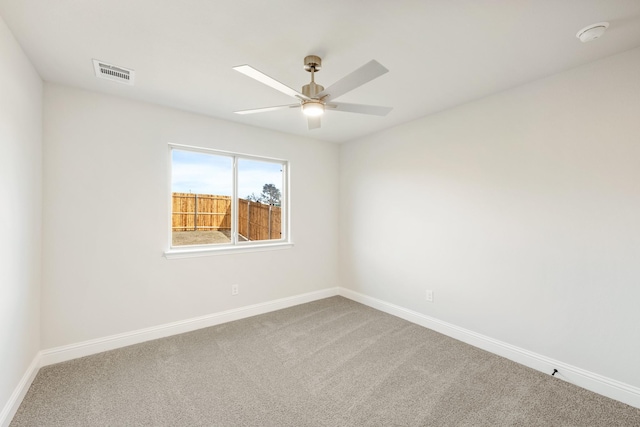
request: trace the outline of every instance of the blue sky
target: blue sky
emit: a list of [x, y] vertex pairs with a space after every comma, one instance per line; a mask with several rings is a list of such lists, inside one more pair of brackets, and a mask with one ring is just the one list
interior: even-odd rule
[[[174, 149], [172, 153], [172, 192], [224, 195], [231, 196], [232, 186], [232, 157]], [[244, 159], [239, 159], [238, 168], [238, 181], [239, 197], [243, 198], [253, 193], [260, 195], [263, 185], [269, 183], [273, 184], [282, 191], [282, 164]]]

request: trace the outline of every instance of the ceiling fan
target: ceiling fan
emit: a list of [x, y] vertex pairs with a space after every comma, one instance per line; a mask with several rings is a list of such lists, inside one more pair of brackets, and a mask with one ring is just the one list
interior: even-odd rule
[[309, 130], [321, 128], [321, 115], [328, 110], [383, 116], [389, 113], [393, 108], [386, 107], [346, 103], [338, 103], [333, 100], [358, 87], [390, 71], [376, 61], [372, 60], [336, 82], [327, 88], [315, 83], [314, 74], [320, 70], [322, 66], [320, 57], [313, 55], [304, 57], [304, 69], [311, 73], [311, 82], [303, 86], [301, 93], [268, 76], [260, 71], [248, 65], [233, 66], [233, 69], [285, 94], [298, 99], [298, 103], [254, 109], [235, 111], [236, 114], [251, 114], [300, 107], [303, 113], [308, 119], [308, 126]]

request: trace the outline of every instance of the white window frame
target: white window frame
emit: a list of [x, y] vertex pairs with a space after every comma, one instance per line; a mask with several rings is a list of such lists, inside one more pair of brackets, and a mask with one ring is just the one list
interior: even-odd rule
[[[164, 256], [169, 259], [197, 257], [223, 254], [287, 249], [293, 246], [290, 227], [290, 164], [287, 160], [219, 150], [193, 146], [170, 143], [168, 153], [169, 174], [168, 185], [168, 249], [164, 251]], [[232, 194], [232, 209], [231, 242], [214, 244], [181, 246], [172, 246], [172, 170], [173, 164], [172, 153], [174, 149], [179, 150], [196, 152], [227, 157], [231, 157], [233, 165], [232, 170], [233, 179]], [[281, 196], [281, 231], [282, 235], [280, 239], [253, 241], [238, 241], [238, 163], [238, 159], [254, 160], [281, 164], [283, 169], [283, 178]]]

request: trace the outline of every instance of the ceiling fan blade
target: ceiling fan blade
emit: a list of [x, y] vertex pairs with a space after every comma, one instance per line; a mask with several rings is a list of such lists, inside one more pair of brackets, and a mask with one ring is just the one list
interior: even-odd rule
[[290, 105], [285, 105], [269, 107], [245, 110], [236, 111], [233, 113], [238, 114], [250, 114], [259, 113], [284, 109], [291, 108], [296, 108], [300, 107], [300, 104], [288, 104]]
[[308, 117], [308, 129], [311, 130], [316, 129], [321, 127], [321, 118], [320, 116], [317, 116], [313, 117]]
[[248, 65], [243, 65], [239, 66], [233, 67], [233, 69], [264, 84], [268, 86], [292, 97], [301, 99], [306, 100], [310, 100], [310, 98], [306, 96], [270, 77], [258, 70]]
[[330, 108], [336, 111], [356, 113], [381, 116], [385, 116], [394, 108], [390, 107], [387, 107], [368, 105], [359, 104], [343, 103], [329, 103], [324, 106]]
[[372, 60], [336, 82], [317, 95], [318, 98], [324, 98], [325, 101], [329, 101], [338, 97], [390, 71], [376, 61]]

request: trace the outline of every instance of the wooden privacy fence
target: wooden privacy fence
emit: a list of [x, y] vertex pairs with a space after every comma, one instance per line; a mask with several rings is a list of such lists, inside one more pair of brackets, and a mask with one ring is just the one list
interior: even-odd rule
[[[231, 197], [227, 196], [184, 193], [172, 193], [172, 231], [194, 231], [231, 230]], [[247, 240], [268, 240], [281, 238], [281, 208], [243, 199], [238, 199], [238, 235]]]
[[231, 198], [228, 196], [222, 196], [201, 194], [181, 193], [173, 193], [172, 214], [172, 229], [175, 231], [187, 231], [231, 229]]
[[260, 240], [281, 239], [281, 208], [276, 206], [268, 205], [243, 199], [238, 199], [238, 234], [250, 240]]

